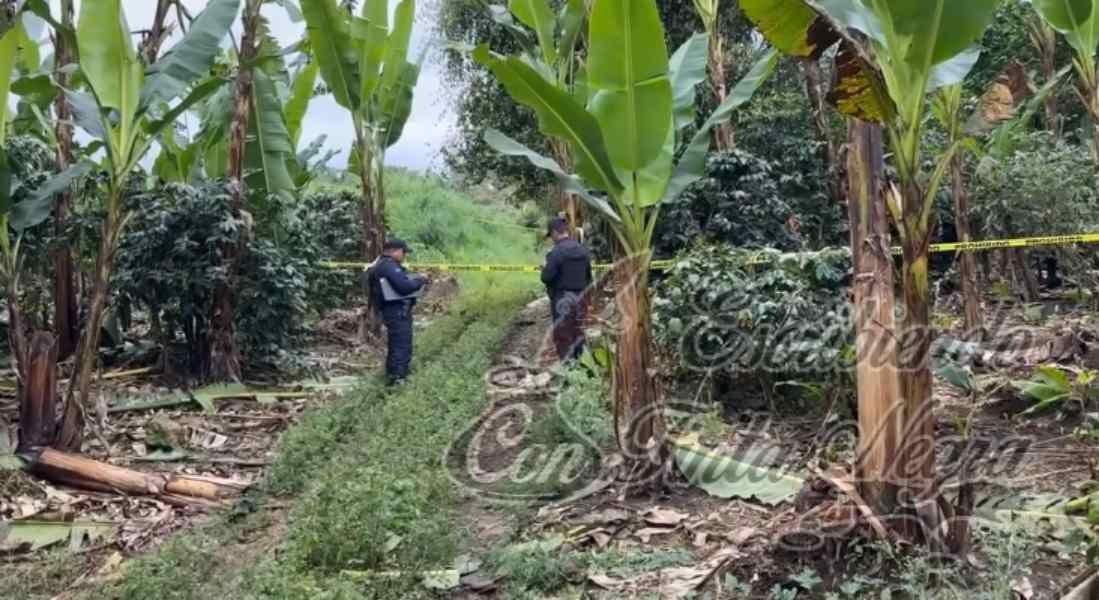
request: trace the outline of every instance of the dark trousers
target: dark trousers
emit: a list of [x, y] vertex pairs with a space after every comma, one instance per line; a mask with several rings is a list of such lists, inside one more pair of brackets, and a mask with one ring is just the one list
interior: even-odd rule
[[583, 329], [583, 323], [585, 319], [585, 308], [583, 298], [580, 293], [568, 291], [561, 291], [551, 294], [551, 313], [553, 321], [553, 341], [558, 356], [561, 361], [565, 362], [579, 358], [583, 352], [585, 339]]
[[387, 303], [382, 310], [382, 314], [387, 333], [387, 354], [385, 372], [390, 383], [395, 383], [404, 380], [409, 374], [413, 348], [413, 322], [411, 314], [411, 306], [405, 303]]

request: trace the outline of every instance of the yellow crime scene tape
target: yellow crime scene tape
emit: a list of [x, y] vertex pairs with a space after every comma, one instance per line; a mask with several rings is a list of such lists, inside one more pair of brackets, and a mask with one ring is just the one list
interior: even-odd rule
[[[1060, 246], [1079, 244], [1099, 243], [1099, 233], [1082, 234], [952, 243], [934, 244], [929, 248], [932, 253], [956, 252], [974, 252], [1008, 248]], [[538, 265], [470, 264], [429, 263], [409, 263], [408, 268], [416, 270], [447, 272], [468, 272], [491, 273], [495, 272], [514, 273], [539, 273], [542, 267]], [[321, 262], [321, 267], [338, 270], [366, 270], [372, 263], [358, 262]], [[654, 270], [669, 270], [676, 262], [672, 260], [660, 260], [651, 262], [650, 267]], [[596, 264], [594, 270], [610, 270], [613, 264]], [[760, 260], [748, 264], [762, 264], [768, 262], [767, 258], [761, 256]], [[893, 254], [902, 254], [901, 248], [893, 248]]]

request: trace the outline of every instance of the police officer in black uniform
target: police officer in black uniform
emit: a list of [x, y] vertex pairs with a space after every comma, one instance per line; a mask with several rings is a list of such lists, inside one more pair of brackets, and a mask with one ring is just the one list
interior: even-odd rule
[[558, 356], [563, 362], [575, 359], [582, 355], [584, 342], [583, 324], [585, 319], [585, 305], [584, 292], [592, 284], [592, 272], [591, 255], [588, 249], [570, 236], [568, 224], [565, 219], [558, 217], [550, 221], [546, 235], [554, 241], [554, 247], [547, 255], [541, 274], [541, 280], [545, 285], [551, 301], [551, 313], [553, 320], [553, 339]]
[[[402, 265], [405, 255], [410, 252], [408, 245], [400, 239], [390, 239], [383, 245], [383, 254], [368, 271], [367, 280], [371, 306], [380, 313], [387, 331], [387, 356], [385, 370], [389, 385], [400, 384], [408, 377], [413, 348], [413, 327], [412, 310], [416, 303], [416, 296], [429, 281], [427, 277], [419, 275], [409, 275]], [[388, 283], [388, 291], [384, 287], [383, 280]]]

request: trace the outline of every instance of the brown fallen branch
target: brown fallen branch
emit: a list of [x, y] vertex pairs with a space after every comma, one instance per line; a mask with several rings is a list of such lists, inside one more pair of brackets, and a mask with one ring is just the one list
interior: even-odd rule
[[[168, 500], [195, 499], [215, 503], [240, 493], [243, 488], [239, 483], [202, 477], [146, 473], [110, 464], [52, 448], [61, 439], [70, 438], [56, 428], [57, 376], [56, 351], [53, 336], [39, 331], [33, 336], [29, 345], [27, 374], [20, 400], [20, 436], [18, 452], [27, 461], [27, 470], [48, 480], [86, 490], [135, 495], [159, 496]], [[127, 372], [123, 375], [130, 375], [136, 372]]]
[[29, 470], [44, 478], [78, 488], [135, 495], [161, 496], [165, 494], [216, 501], [238, 495], [242, 489], [240, 485], [230, 485], [200, 477], [146, 473], [59, 451], [46, 447], [29, 461]]

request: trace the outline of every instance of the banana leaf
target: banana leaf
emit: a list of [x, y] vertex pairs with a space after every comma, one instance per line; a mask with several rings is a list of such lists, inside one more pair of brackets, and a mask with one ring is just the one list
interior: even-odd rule
[[602, 0], [593, 4], [589, 24], [587, 82], [592, 98], [588, 108], [597, 119], [605, 140], [611, 161], [622, 179], [622, 173], [640, 170], [662, 154], [672, 122], [673, 96], [668, 74], [668, 54], [659, 13], [654, 2], [626, 0]]
[[361, 84], [358, 71], [358, 58], [350, 33], [350, 27], [341, 7], [337, 5], [336, 0], [310, 0], [302, 4], [302, 12], [307, 25], [307, 31], [314, 58], [318, 63], [321, 75], [337, 103], [348, 110], [357, 111], [360, 105], [360, 89]]
[[286, 163], [288, 158], [293, 155], [294, 147], [286, 127], [282, 107], [276, 92], [274, 83], [268, 75], [260, 69], [255, 74], [252, 103], [253, 117], [250, 121], [250, 127], [254, 135], [246, 150], [246, 165], [251, 174], [246, 178], [250, 188], [262, 190], [269, 194], [292, 196], [295, 188]]
[[366, 99], [372, 97], [379, 84], [381, 69], [386, 52], [388, 33], [388, 0], [364, 0], [362, 15], [366, 22], [366, 29], [362, 34], [359, 64], [360, 76], [362, 80], [361, 98]]
[[541, 132], [567, 141], [574, 152], [577, 171], [592, 188], [615, 194], [623, 189], [610, 159], [599, 122], [567, 92], [548, 82], [520, 58], [495, 56], [484, 45], [476, 49], [473, 54], [474, 59], [491, 70], [514, 100], [536, 111]]
[[130, 39], [130, 28], [127, 23], [120, 0], [98, 0], [94, 2], [82, 2], [77, 30], [77, 38], [81, 69], [101, 107], [117, 109], [118, 113], [118, 126], [109, 146], [117, 159], [126, 157], [131, 143], [144, 75], [144, 68]]
[[285, 110], [286, 124], [291, 143], [296, 148], [300, 139], [302, 123], [310, 102], [314, 94], [318, 72], [318, 66], [316, 60], [312, 60], [302, 68], [294, 79], [289, 100], [286, 105]]
[[221, 43], [228, 33], [239, 12], [240, 0], [211, 0], [195, 19], [180, 42], [175, 45], [150, 68], [147, 79], [141, 93], [141, 107], [146, 108], [156, 102], [169, 102], [183, 95], [192, 84], [207, 75], [221, 51]]
[[383, 147], [388, 148], [397, 143], [401, 136], [405, 125], [410, 115], [412, 107], [414, 90], [420, 73], [420, 66], [410, 63], [406, 63], [403, 72], [393, 88], [388, 91], [389, 100], [385, 112], [383, 125], [384, 139]]
[[6, 139], [8, 104], [16, 60], [19, 48], [19, 32], [21, 25], [17, 25], [4, 33], [0, 40], [0, 111], [0, 145], [6, 144]]
[[673, 95], [675, 130], [680, 130], [694, 122], [696, 115], [696, 87], [706, 80], [709, 45], [709, 36], [699, 32], [690, 38], [671, 56], [669, 69]]
[[557, 57], [555, 43], [556, 18], [546, 0], [509, 0], [509, 10], [519, 21], [534, 31], [542, 53], [542, 59], [547, 64], [553, 64]]

